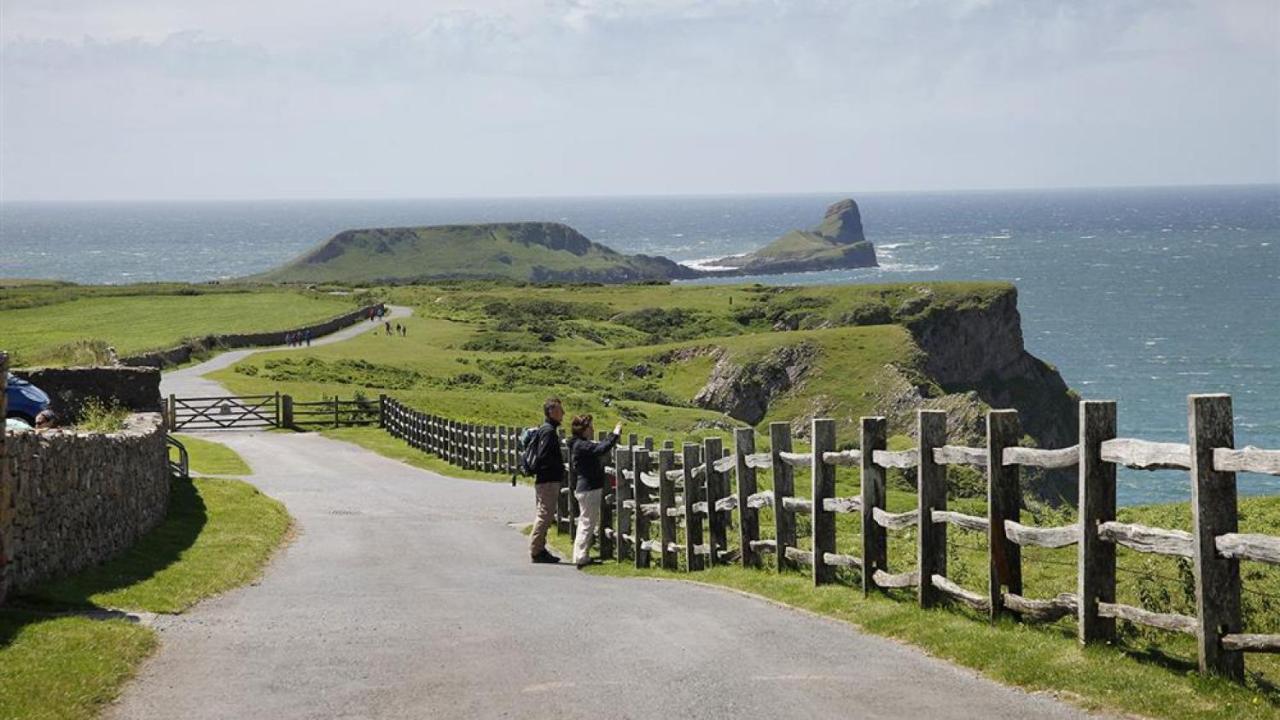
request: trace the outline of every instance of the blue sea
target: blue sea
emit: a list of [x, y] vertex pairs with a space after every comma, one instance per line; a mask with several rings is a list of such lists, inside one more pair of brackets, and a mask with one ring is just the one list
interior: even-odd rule
[[[1118, 400], [1121, 435], [1185, 443], [1187, 394], [1225, 391], [1234, 397], [1237, 445], [1280, 448], [1280, 186], [1239, 187], [922, 193], [850, 193], [860, 204], [866, 236], [876, 244], [880, 268], [758, 278], [761, 282], [806, 284], [979, 279], [1005, 279], [1017, 283], [1026, 344], [1033, 353], [1058, 367], [1070, 385], [1087, 398]], [[791, 229], [816, 226], [826, 206], [845, 194], [775, 196], [163, 203], [0, 203], [0, 277], [40, 277], [99, 283], [232, 278], [273, 267], [346, 228], [516, 220], [554, 220], [568, 223], [593, 239], [628, 253], [661, 254], [686, 263], [748, 251]], [[1120, 499], [1124, 504], [1189, 498], [1186, 472], [1122, 473]], [[1240, 474], [1241, 493], [1280, 494], [1280, 479]]]

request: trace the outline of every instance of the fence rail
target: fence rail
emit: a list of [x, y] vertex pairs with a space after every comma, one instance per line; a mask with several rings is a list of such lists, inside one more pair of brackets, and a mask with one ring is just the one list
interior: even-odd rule
[[[836, 581], [836, 567], [859, 571], [863, 591], [913, 588], [922, 608], [955, 601], [995, 619], [1004, 614], [1025, 622], [1048, 622], [1075, 616], [1080, 643], [1114, 641], [1117, 620], [1194, 636], [1202, 672], [1244, 680], [1244, 652], [1280, 653], [1280, 634], [1249, 633], [1242, 626], [1240, 560], [1280, 565], [1280, 537], [1239, 532], [1235, 472], [1280, 473], [1280, 450], [1235, 447], [1230, 396], [1194, 394], [1188, 398], [1189, 442], [1185, 444], [1116, 437], [1116, 404], [1107, 400], [1080, 403], [1078, 443], [1051, 450], [1020, 447], [1021, 430], [1016, 410], [989, 411], [985, 448], [947, 445], [945, 412], [918, 411], [915, 448], [893, 452], [886, 449], [887, 422], [881, 417], [862, 417], [858, 449], [838, 450], [834, 420], [813, 419], [809, 452], [793, 451], [791, 423], [770, 423], [768, 453], [757, 452], [755, 430], [736, 428], [731, 451], [714, 437], [676, 447], [670, 440], [657, 450], [653, 439], [632, 435], [617, 447], [606, 469], [615, 486], [604, 494], [599, 542], [600, 554], [639, 567], [679, 568], [681, 554], [689, 572], [732, 562], [758, 568], [768, 561], [781, 572], [807, 568], [816, 586]], [[490, 472], [516, 472], [516, 428], [461, 423], [415, 410], [384, 396], [380, 423], [392, 434], [457, 466]], [[1116, 602], [1116, 547], [1189, 559], [1195, 572], [1195, 616], [1155, 612]], [[1189, 472], [1193, 523], [1191, 532], [1116, 521], [1116, 467], [1181, 470]], [[1056, 469], [1076, 467], [1079, 475], [1078, 522], [1065, 526], [1037, 527], [1021, 523], [1021, 467]], [[1061, 548], [1077, 546], [1077, 589], [1049, 599], [1023, 596], [1021, 547]], [[961, 586], [947, 574], [948, 528], [987, 536], [988, 588], [984, 594]], [[962, 465], [986, 471], [988, 512], [984, 518], [947, 509], [946, 466]], [[886, 511], [886, 478], [889, 467], [916, 473], [917, 508], [902, 513]], [[914, 528], [916, 567], [891, 572], [886, 558], [890, 533]], [[837, 514], [860, 515], [862, 556], [837, 552]], [[836, 473], [840, 467], [860, 467], [862, 488], [855, 497], [836, 497]], [[572, 532], [579, 508], [565, 484], [557, 514], [561, 529]], [[812, 485], [809, 498], [796, 497], [794, 469], [808, 468]], [[773, 508], [773, 538], [761, 537], [760, 509]], [[800, 548], [796, 516], [808, 517], [810, 549]], [[773, 490], [759, 490], [757, 474], [761, 470], [772, 472]], [[731, 546], [728, 532], [736, 513], [737, 539]]]

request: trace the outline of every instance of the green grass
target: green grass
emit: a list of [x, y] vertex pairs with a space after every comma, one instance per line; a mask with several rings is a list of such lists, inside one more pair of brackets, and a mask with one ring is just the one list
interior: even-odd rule
[[[978, 671], [993, 680], [1031, 690], [1049, 692], [1091, 711], [1118, 712], [1170, 719], [1241, 720], [1252, 718], [1275, 718], [1280, 711], [1280, 691], [1255, 681], [1246, 688], [1221, 679], [1201, 677], [1184, 662], [1135, 645], [1079, 647], [1069, 627], [1059, 624], [1039, 628], [1004, 620], [993, 626], [965, 610], [947, 609], [919, 610], [911, 593], [895, 591], [866, 598], [850, 586], [832, 585], [814, 588], [809, 574], [743, 569], [737, 566], [719, 567], [693, 574], [656, 569], [642, 570], [610, 561], [587, 570], [591, 573], [619, 577], [702, 582], [737, 590], [853, 624], [864, 631], [909, 642], [936, 656]], [[562, 554], [572, 552], [569, 537], [551, 533], [552, 542]]]
[[121, 687], [134, 673], [137, 666], [157, 645], [157, 637], [153, 631], [125, 620], [96, 620], [80, 617], [52, 617], [12, 610], [0, 611], [0, 718], [7, 720], [85, 720], [95, 717], [101, 708], [116, 698]]
[[[291, 521], [283, 506], [243, 481], [200, 477], [192, 481], [175, 481], [168, 517], [120, 557], [65, 579], [53, 581], [11, 600], [9, 607], [0, 608], [0, 719], [92, 718], [112, 699], [158, 642], [154, 630], [122, 619], [100, 620], [60, 613], [104, 609], [180, 613], [200, 600], [252, 581], [284, 539]], [[204, 452], [206, 458], [212, 455], [226, 463], [227, 455]]]
[[352, 310], [353, 297], [288, 291], [222, 292], [207, 294], [147, 294], [121, 295], [88, 293], [70, 300], [58, 300], [59, 296], [24, 295], [25, 288], [0, 291], [0, 335], [16, 366], [43, 364], [50, 365], [90, 362], [112, 345], [121, 357], [178, 344], [185, 338], [211, 334], [283, 330], [326, 319]]
[[[326, 437], [352, 443], [391, 459], [397, 460], [418, 468], [452, 477], [499, 482], [510, 482], [510, 475], [487, 473], [463, 469], [449, 464], [433, 455], [421, 452], [403, 441], [393, 437], [380, 428], [368, 427], [348, 427], [320, 431]], [[528, 484], [528, 479], [521, 477], [517, 481]]]
[[50, 582], [24, 595], [22, 601], [44, 605], [79, 607], [96, 607], [169, 613], [181, 612], [200, 600], [246, 583], [255, 577], [285, 536], [291, 521], [283, 505], [243, 481], [214, 478], [198, 478], [191, 481], [175, 481], [168, 515], [161, 525], [143, 537], [124, 555], [71, 577]]
[[231, 476], [243, 476], [251, 474], [251, 468], [237, 453], [226, 446], [219, 443], [188, 435], [173, 435], [185, 446], [188, 452], [190, 467], [190, 471], [202, 475]]

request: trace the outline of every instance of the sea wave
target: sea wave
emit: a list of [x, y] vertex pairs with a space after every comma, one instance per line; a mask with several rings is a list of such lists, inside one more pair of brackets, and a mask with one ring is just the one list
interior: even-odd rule
[[734, 269], [712, 265], [712, 263], [727, 257], [742, 257], [749, 253], [741, 253], [736, 255], [711, 257], [682, 261], [680, 264], [695, 270], [706, 272], [726, 272], [731, 271]]

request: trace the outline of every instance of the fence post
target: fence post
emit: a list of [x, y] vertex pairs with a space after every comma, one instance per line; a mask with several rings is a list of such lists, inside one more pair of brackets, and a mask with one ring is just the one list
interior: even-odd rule
[[748, 507], [748, 498], [757, 492], [756, 468], [747, 466], [746, 456], [755, 453], [754, 428], [735, 428], [734, 434], [735, 456], [735, 469], [739, 515], [742, 564], [744, 568], [758, 568], [762, 562], [759, 553], [751, 547], [751, 542], [759, 539], [759, 509]]
[[173, 393], [168, 396], [167, 404], [169, 427], [170, 432], [177, 431], [176, 412], [176, 397]]
[[933, 510], [945, 510], [947, 506], [946, 467], [935, 462], [933, 450], [946, 444], [946, 411], [930, 410], [917, 410], [918, 450], [918, 599], [920, 607], [929, 608], [937, 604], [942, 596], [932, 583], [932, 575], [947, 575], [947, 529], [945, 523], [933, 523], [932, 514]]
[[[605, 559], [613, 556], [613, 547], [612, 540], [606, 530], [612, 527], [613, 521], [612, 516], [613, 504], [609, 496], [611, 488], [615, 491], [606, 480], [601, 496], [600, 520], [597, 540], [601, 559]], [[598, 433], [598, 440], [603, 441], [607, 439], [609, 433], [603, 431]], [[617, 468], [615, 463], [615, 474]]]
[[615, 508], [616, 524], [614, 549], [616, 558], [619, 563], [623, 562], [630, 557], [628, 541], [623, 537], [632, 533], [631, 519], [624, 505], [630, 494], [630, 485], [626, 482], [625, 469], [632, 466], [632, 450], [630, 446], [616, 448], [615, 453]]
[[340, 425], [339, 408], [339, 398], [336, 392], [333, 398], [333, 427], [337, 429]]
[[570, 537], [576, 539], [578, 520], [580, 509], [575, 491], [576, 487], [574, 461], [572, 452], [566, 452], [567, 459], [565, 465], [565, 483], [568, 506], [569, 532]]
[[674, 450], [664, 447], [659, 453], [658, 471], [660, 488], [659, 495], [661, 557], [661, 568], [672, 570], [678, 569], [678, 553], [676, 546], [677, 518], [669, 512], [675, 509], [675, 480], [666, 474], [674, 469]]
[[793, 468], [780, 457], [780, 452], [790, 452], [792, 448], [790, 425], [785, 422], [772, 422], [770, 426], [770, 433], [773, 477], [774, 485], [774, 507], [776, 550], [776, 566], [778, 571], [793, 567], [793, 563], [787, 559], [785, 549], [796, 545], [796, 531], [794, 513], [785, 509], [783, 499], [794, 495], [794, 477]]
[[294, 428], [293, 403], [292, 395], [286, 394], [281, 397], [282, 406], [282, 426], [286, 428]]
[[835, 578], [835, 566], [827, 565], [824, 554], [836, 552], [836, 537], [835, 514], [824, 509], [824, 499], [835, 497], [836, 475], [835, 467], [825, 462], [823, 453], [836, 451], [835, 420], [814, 418], [811, 425], [812, 449], [811, 473], [812, 479], [812, 523], [813, 581], [815, 586], [832, 582]]
[[275, 421], [275, 425], [277, 428], [282, 427], [281, 395], [278, 389], [274, 394]]
[[636, 568], [648, 568], [650, 564], [649, 550], [645, 549], [644, 544], [649, 538], [649, 521], [641, 506], [649, 501], [649, 493], [641, 475], [648, 469], [649, 461], [649, 449], [641, 447], [633, 451], [633, 469], [634, 522], [635, 530], [634, 535], [633, 552]]
[[496, 435], [496, 448], [497, 460], [499, 472], [505, 474], [510, 471], [507, 452], [508, 430], [507, 426], [497, 426]]
[[722, 457], [722, 440], [718, 437], [709, 437], [704, 439], [702, 460], [704, 469], [705, 499], [707, 506], [708, 528], [708, 565], [713, 566], [721, 564], [720, 551], [727, 548], [727, 530], [723, 515], [715, 511], [715, 503], [727, 494], [723, 481], [723, 475], [715, 470], [714, 463]]
[[1097, 612], [1099, 602], [1114, 603], [1116, 586], [1116, 546], [1099, 538], [1098, 527], [1101, 523], [1114, 520], [1116, 505], [1116, 465], [1101, 460], [1101, 443], [1116, 436], [1116, 405], [1114, 401], [1081, 401], [1079, 415], [1079, 498], [1080, 536], [1078, 546], [1078, 636], [1081, 643], [1110, 640], [1115, 637], [1115, 618], [1100, 617]]
[[1228, 394], [1203, 394], [1188, 396], [1189, 428], [1193, 501], [1194, 569], [1198, 630], [1198, 659], [1201, 672], [1220, 675], [1239, 682], [1244, 681], [1244, 657], [1241, 651], [1221, 648], [1221, 635], [1242, 632], [1241, 585], [1238, 559], [1219, 557], [1216, 548], [1216, 536], [1238, 532], [1237, 491], [1235, 473], [1216, 471], [1213, 466], [1213, 448], [1234, 448], [1232, 399]]
[[685, 535], [685, 545], [686, 567], [690, 572], [704, 569], [703, 557], [697, 552], [697, 547], [703, 543], [702, 519], [694, 512], [693, 508], [699, 497], [698, 484], [694, 474], [694, 469], [700, 462], [700, 446], [695, 443], [684, 443], [682, 451], [684, 492], [683, 496], [686, 526]]
[[378, 426], [385, 430], [387, 427], [386, 411], [387, 401], [387, 396], [384, 394], [379, 394], [379, 407]]
[[887, 449], [887, 420], [883, 417], [862, 417], [860, 446], [862, 454], [861, 461], [860, 496], [862, 504], [861, 513], [861, 528], [863, 551], [862, 588], [865, 598], [875, 586], [874, 575], [877, 570], [887, 571], [887, 553], [886, 530], [874, 520], [874, 508], [884, 509], [886, 494], [886, 470], [874, 462], [874, 451]]
[[[568, 473], [564, 473], [563, 478], [560, 483], [560, 487], [557, 498], [557, 531], [563, 533], [572, 533], [572, 525], [573, 521], [571, 510], [572, 493], [569, 486]], [[564, 430], [558, 427], [556, 435], [556, 442], [560, 443], [562, 463], [564, 454]]]
[[1022, 579], [1020, 546], [1007, 540], [1004, 520], [1019, 521], [1021, 497], [1019, 465], [1003, 465], [1003, 452], [1006, 447], [1017, 446], [1021, 433], [1018, 412], [1014, 410], [990, 410], [987, 415], [987, 445], [989, 584], [990, 616], [993, 623], [1004, 608], [1002, 585], [1011, 593], [1022, 595]]

